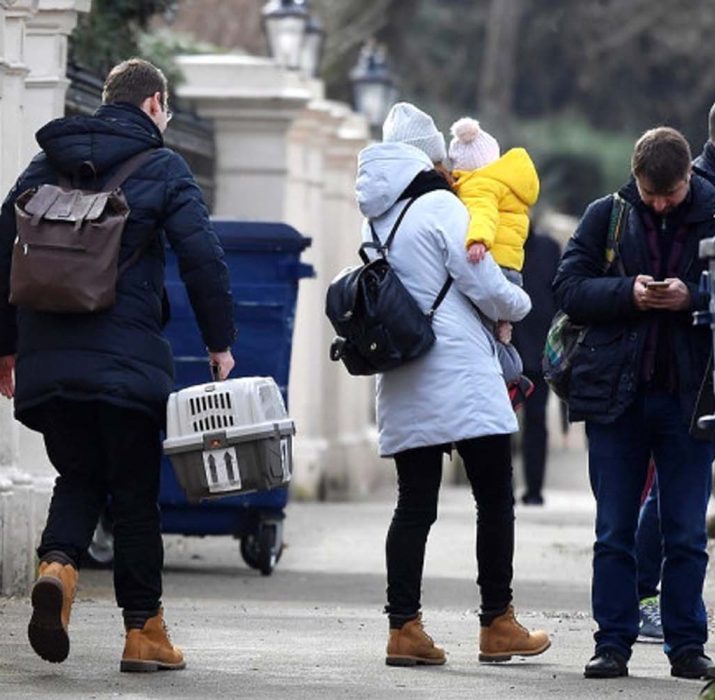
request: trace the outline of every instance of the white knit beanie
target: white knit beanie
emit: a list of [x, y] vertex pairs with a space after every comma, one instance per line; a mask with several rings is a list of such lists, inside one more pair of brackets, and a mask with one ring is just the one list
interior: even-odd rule
[[452, 161], [453, 169], [458, 170], [471, 171], [487, 165], [497, 160], [500, 156], [500, 148], [497, 140], [481, 128], [478, 121], [467, 116], [456, 121], [451, 127], [450, 131], [453, 137], [449, 147], [449, 156]]
[[390, 110], [383, 124], [383, 142], [397, 142], [409, 144], [421, 150], [430, 158], [433, 163], [439, 163], [446, 160], [446, 148], [444, 136], [437, 129], [431, 116], [409, 103], [405, 102], [395, 103]]

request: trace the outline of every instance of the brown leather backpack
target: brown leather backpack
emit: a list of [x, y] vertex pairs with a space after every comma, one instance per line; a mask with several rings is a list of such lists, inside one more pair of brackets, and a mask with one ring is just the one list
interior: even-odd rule
[[65, 177], [60, 177], [58, 185], [46, 184], [29, 189], [20, 194], [15, 203], [17, 235], [13, 250], [10, 279], [10, 304], [39, 311], [74, 313], [96, 312], [110, 307], [115, 303], [117, 278], [144, 253], [150, 241], [134, 253], [122, 266], [117, 266], [122, 234], [130, 210], [120, 186], [153, 153], [151, 149], [137, 154], [126, 161], [100, 191], [73, 188]]

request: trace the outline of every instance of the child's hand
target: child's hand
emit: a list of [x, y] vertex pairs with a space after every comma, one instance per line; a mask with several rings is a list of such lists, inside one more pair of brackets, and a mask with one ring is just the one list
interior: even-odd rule
[[468, 246], [467, 253], [467, 258], [470, 263], [477, 263], [481, 261], [484, 257], [487, 251], [486, 247], [483, 243], [476, 242]]
[[495, 329], [495, 336], [498, 341], [506, 345], [510, 344], [512, 339], [512, 333], [513, 327], [511, 323], [507, 321], [497, 321]]

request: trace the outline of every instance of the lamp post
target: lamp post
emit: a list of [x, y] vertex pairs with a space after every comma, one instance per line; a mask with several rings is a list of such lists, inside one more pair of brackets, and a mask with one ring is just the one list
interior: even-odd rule
[[262, 9], [262, 19], [264, 31], [266, 35], [270, 54], [278, 64], [286, 68], [293, 69], [299, 69], [309, 16], [304, 3], [293, 0], [269, 0]]
[[360, 53], [357, 63], [350, 74], [353, 90], [355, 109], [365, 117], [375, 138], [389, 110], [396, 98], [397, 92], [392, 75], [389, 69], [385, 49], [371, 40], [364, 45]]
[[[321, 21], [316, 16], [311, 13], [309, 17], [306, 25], [303, 44], [300, 59], [300, 68], [302, 72], [306, 77], [313, 78], [318, 77], [319, 73], [325, 38], [325, 33]], [[309, 0], [305, 0], [304, 5], [310, 11], [310, 4]]]

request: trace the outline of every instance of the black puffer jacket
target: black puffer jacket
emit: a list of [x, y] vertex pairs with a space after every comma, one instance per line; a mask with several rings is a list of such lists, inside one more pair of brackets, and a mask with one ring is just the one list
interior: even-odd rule
[[[228, 273], [220, 243], [213, 232], [200, 191], [184, 159], [164, 146], [161, 134], [149, 117], [136, 107], [124, 103], [102, 106], [93, 117], [73, 117], [54, 120], [38, 131], [37, 138], [42, 150], [20, 177], [3, 204], [0, 219], [0, 356], [17, 353], [15, 411], [17, 418], [32, 428], [41, 429], [34, 408], [54, 396], [80, 400], [98, 399], [151, 413], [163, 424], [166, 398], [173, 389], [173, 361], [168, 343], [162, 336], [163, 246], [166, 239], [179, 258], [181, 274], [207, 348], [219, 352], [231, 346], [235, 337]], [[152, 236], [152, 247], [118, 280], [116, 305], [106, 311], [94, 314], [50, 314], [15, 308], [7, 302], [12, 249], [15, 235], [14, 201], [23, 190], [42, 183], [57, 183], [57, 170], [72, 175], [83, 161], [92, 161], [98, 174], [96, 185], [101, 186], [125, 159], [148, 148], [156, 151], [122, 186], [131, 211], [122, 237], [120, 264]]]
[[708, 141], [704, 145], [702, 153], [693, 161], [693, 167], [695, 172], [708, 180], [711, 184], [715, 184], [715, 146], [712, 142]]
[[[588, 324], [590, 328], [574, 358], [569, 400], [570, 418], [575, 421], [586, 419], [606, 423], [618, 417], [633, 401], [638, 387], [643, 353], [651, 314], [637, 310], [631, 295], [636, 274], [649, 274], [658, 277], [652, 270], [641, 213], [644, 206], [632, 181], [619, 192], [632, 206], [620, 239], [619, 253], [625, 269], [625, 276], [620, 276], [614, 268], [605, 276], [601, 276], [613, 197], [609, 195], [589, 205], [564, 253], [554, 283], [557, 305], [575, 321]], [[686, 416], [692, 416], [711, 349], [711, 333], [708, 327], [692, 327], [692, 311], [708, 308], [708, 294], [699, 291], [698, 283], [705, 264], [698, 257], [699, 240], [715, 236], [715, 190], [704, 178], [694, 175], [691, 181], [691, 193], [685, 219], [688, 229], [677, 276], [689, 287], [692, 307], [681, 312], [659, 312], [672, 314], [673, 357], [682, 407]]]
[[524, 247], [525, 258], [522, 272], [524, 289], [532, 300], [532, 310], [522, 321], [514, 325], [513, 334], [513, 342], [521, 357], [525, 371], [529, 374], [541, 374], [543, 351], [546, 338], [551, 321], [556, 311], [552, 284], [559, 264], [561, 253], [558, 242], [547, 234], [543, 234], [531, 227]]

